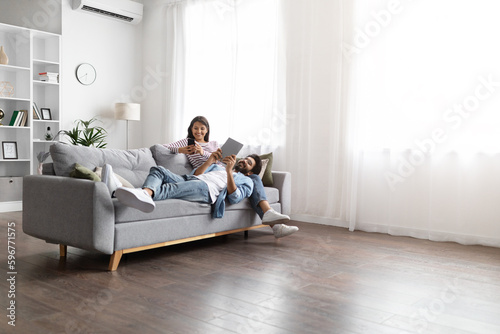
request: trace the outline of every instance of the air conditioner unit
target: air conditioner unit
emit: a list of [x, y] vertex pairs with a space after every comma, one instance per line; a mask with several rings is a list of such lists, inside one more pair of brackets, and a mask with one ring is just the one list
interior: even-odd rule
[[143, 4], [128, 0], [72, 0], [72, 8], [75, 10], [82, 11], [100, 16], [131, 23], [136, 24], [142, 20], [143, 12]]

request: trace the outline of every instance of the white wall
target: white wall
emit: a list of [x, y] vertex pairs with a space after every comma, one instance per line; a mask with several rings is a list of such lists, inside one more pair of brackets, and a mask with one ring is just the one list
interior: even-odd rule
[[[142, 85], [141, 81], [142, 73], [142, 23], [135, 25], [93, 15], [71, 9], [70, 0], [62, 0], [62, 76], [63, 80], [62, 93], [62, 129], [73, 129], [75, 119], [82, 119], [87, 120], [95, 116], [102, 120], [101, 124], [108, 132], [108, 148], [126, 148], [126, 121], [114, 119], [114, 102], [139, 102], [136, 93], [137, 87]], [[97, 71], [96, 81], [91, 86], [84, 86], [77, 81], [75, 74], [76, 68], [80, 63], [91, 63]], [[129, 148], [142, 147], [141, 128], [141, 122], [129, 121]], [[141, 109], [143, 119], [148, 110]]]
[[0, 22], [32, 29], [40, 30], [58, 34], [61, 34], [61, 1], [67, 1], [65, 0], [40, 0], [36, 1], [30, 0], [0, 0]]
[[[163, 20], [159, 2], [149, 2], [144, 8], [144, 17], [141, 23], [134, 25], [71, 10], [71, 0], [0, 0], [0, 22], [45, 31], [62, 34], [62, 119], [61, 128], [66, 130], [73, 129], [75, 120], [82, 119], [87, 120], [96, 116], [103, 121], [102, 125], [108, 132], [108, 148], [126, 148], [127, 122], [114, 119], [114, 102], [132, 102], [141, 103], [141, 122], [131, 121], [129, 125], [129, 148], [145, 147], [160, 142], [161, 134], [163, 130], [158, 120], [161, 116], [163, 97], [162, 88], [166, 75], [163, 71], [164, 66], [158, 50], [162, 37]], [[78, 65], [85, 62], [91, 64], [97, 69], [97, 78], [94, 84], [84, 87], [76, 80], [75, 71]], [[143, 4], [144, 0], [132, 0]]]

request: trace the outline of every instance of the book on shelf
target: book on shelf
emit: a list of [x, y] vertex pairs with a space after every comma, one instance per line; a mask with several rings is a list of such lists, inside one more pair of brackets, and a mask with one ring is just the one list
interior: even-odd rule
[[25, 124], [25, 110], [19, 110], [18, 112], [13, 126], [19, 126], [17, 127], [24, 126], [23, 124]]
[[58, 83], [59, 81], [59, 75], [58, 73], [50, 72], [40, 72], [39, 75], [39, 80], [42, 81], [52, 83]]
[[18, 111], [17, 111], [15, 120], [14, 121], [13, 126], [18, 126], [19, 123], [21, 118], [22, 118], [22, 112]]
[[20, 109], [19, 111], [16, 118], [14, 125], [15, 126], [20, 126], [20, 124], [22, 120], [23, 116], [23, 113]]
[[34, 115], [34, 119], [38, 119], [41, 120], [42, 118], [41, 113], [38, 107], [34, 101], [33, 103], [33, 110], [36, 115], [36, 118]]
[[28, 117], [28, 111], [26, 110], [20, 110], [20, 111], [22, 114], [22, 118], [20, 122], [19, 126], [23, 127], [26, 126]]
[[17, 116], [19, 112], [18, 110], [14, 110], [11, 119], [9, 123], [9, 126], [14, 126], [15, 122], [16, 122]]

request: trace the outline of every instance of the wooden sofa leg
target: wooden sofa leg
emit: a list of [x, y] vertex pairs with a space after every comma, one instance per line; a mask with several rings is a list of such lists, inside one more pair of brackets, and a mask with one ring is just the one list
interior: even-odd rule
[[66, 257], [67, 253], [67, 245], [63, 245], [61, 244], [59, 245], [60, 247], [60, 257]]
[[117, 250], [119, 251], [115, 251], [111, 256], [111, 257], [108, 269], [110, 271], [116, 271], [120, 261], [123, 254], [123, 250]]

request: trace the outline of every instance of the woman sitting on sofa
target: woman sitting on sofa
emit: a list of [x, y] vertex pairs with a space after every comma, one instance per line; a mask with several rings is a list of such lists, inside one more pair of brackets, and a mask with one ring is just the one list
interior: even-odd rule
[[[209, 121], [203, 115], [194, 117], [189, 126], [187, 132], [187, 137], [169, 144], [163, 144], [173, 153], [181, 153], [186, 154], [189, 161], [193, 168], [197, 168], [207, 161], [211, 153], [215, 151], [219, 148], [217, 141], [209, 141], [210, 131]], [[222, 166], [224, 164], [217, 162]]]

